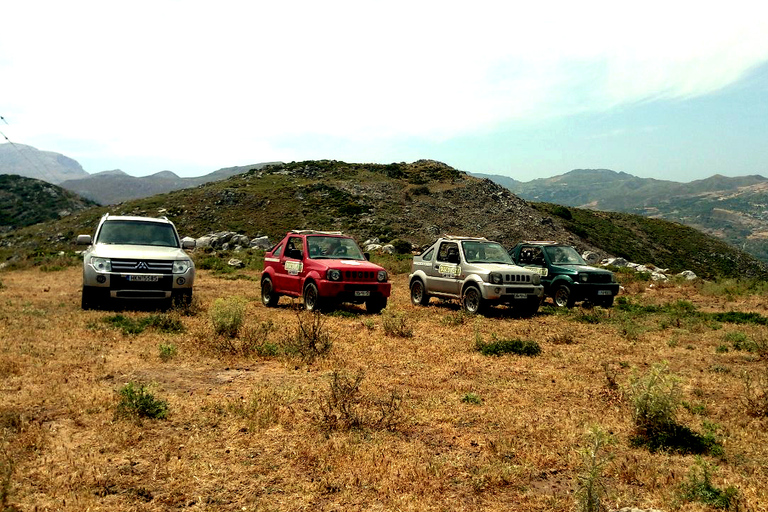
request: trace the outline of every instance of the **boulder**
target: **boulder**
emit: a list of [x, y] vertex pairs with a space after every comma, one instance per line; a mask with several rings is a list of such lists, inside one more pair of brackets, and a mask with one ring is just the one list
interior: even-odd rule
[[230, 266], [237, 268], [243, 268], [246, 266], [245, 265], [242, 261], [238, 259], [233, 258], [229, 260], [227, 264]]
[[600, 261], [600, 255], [592, 251], [585, 251], [582, 255], [583, 259], [585, 260], [587, 264], [592, 265], [597, 265]]
[[375, 243], [370, 243], [372, 244], [367, 244], [364, 246], [366, 252], [371, 252], [378, 251], [382, 249], [382, 245]]
[[696, 274], [692, 271], [688, 270], [686, 270], [676, 275], [684, 278], [687, 280], [693, 280], [697, 278]]
[[250, 243], [250, 239], [246, 236], [241, 234], [233, 235], [229, 241], [230, 245], [243, 247], [248, 247]]
[[387, 244], [381, 247], [381, 251], [387, 254], [394, 254], [395, 252], [395, 247], [391, 244]]
[[207, 247], [211, 246], [212, 239], [211, 236], [207, 235], [196, 239], [196, 247], [200, 248]]
[[267, 236], [263, 236], [261, 237], [257, 237], [252, 239], [250, 243], [251, 248], [268, 250], [272, 245], [269, 240]]
[[380, 244], [380, 242], [379, 238], [375, 237], [372, 238], [367, 240], [366, 240], [363, 245], [365, 247], [369, 245], [376, 245]]

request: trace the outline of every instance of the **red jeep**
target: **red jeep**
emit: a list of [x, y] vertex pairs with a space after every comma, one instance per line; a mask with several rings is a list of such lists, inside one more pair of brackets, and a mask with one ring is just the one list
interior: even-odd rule
[[264, 265], [261, 282], [262, 300], [267, 307], [276, 307], [281, 295], [293, 297], [302, 297], [305, 309], [311, 311], [322, 309], [331, 309], [339, 302], [364, 303], [369, 313], [379, 313], [386, 305], [391, 289], [386, 270], [370, 262], [353, 239], [338, 232], [302, 231], [290, 231], [283, 240], [265, 254]]

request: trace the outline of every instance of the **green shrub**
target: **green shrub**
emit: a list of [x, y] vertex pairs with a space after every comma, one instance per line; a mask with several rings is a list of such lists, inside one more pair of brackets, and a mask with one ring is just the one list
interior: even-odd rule
[[413, 336], [413, 330], [408, 323], [405, 317], [402, 313], [397, 313], [389, 308], [385, 308], [382, 312], [381, 316], [382, 320], [382, 327], [386, 336], [391, 336], [405, 338], [409, 338]]
[[173, 358], [177, 353], [177, 348], [174, 344], [170, 344], [160, 343], [159, 346], [159, 356], [162, 361], [166, 362]]
[[394, 247], [396, 254], [405, 254], [410, 255], [412, 250], [412, 244], [405, 240], [399, 239], [395, 239], [389, 242]]
[[598, 427], [593, 427], [589, 433], [589, 445], [581, 451], [582, 465], [582, 471], [577, 476], [577, 482], [576, 497], [579, 510], [583, 512], [601, 512], [606, 511], [607, 492], [603, 472], [610, 458], [605, 452], [605, 446], [612, 441], [609, 435]]
[[166, 333], [179, 333], [184, 331], [184, 326], [182, 322], [172, 314], [167, 314], [163, 313], [150, 315], [136, 319], [119, 314], [108, 316], [101, 319], [103, 323], [107, 324], [111, 327], [119, 329], [125, 334], [137, 335], [149, 328]]
[[212, 305], [209, 312], [214, 331], [217, 335], [232, 338], [237, 336], [243, 323], [247, 301], [241, 297], [228, 297], [226, 298], [217, 298]]
[[666, 363], [654, 364], [648, 374], [641, 377], [633, 376], [628, 392], [632, 406], [632, 411], [634, 422], [640, 431], [650, 432], [663, 431], [676, 423], [676, 414], [681, 402], [680, 379], [670, 374]]
[[689, 473], [688, 477], [688, 481], [681, 486], [681, 498], [686, 501], [694, 501], [702, 503], [717, 509], [738, 510], [738, 490], [731, 485], [724, 490], [716, 487], [712, 484], [711, 479], [712, 470], [711, 466], [700, 458], [698, 458], [696, 464]]
[[482, 400], [479, 395], [469, 392], [471, 393], [467, 393], [462, 397], [461, 401], [464, 403], [468, 403], [471, 404], [478, 405], [482, 404]]
[[166, 419], [168, 412], [168, 405], [166, 401], [155, 398], [153, 394], [148, 391], [147, 387], [143, 384], [136, 384], [130, 381], [118, 391], [119, 399], [115, 412], [115, 418], [132, 418], [139, 419], [143, 418], [158, 419]]
[[551, 210], [553, 214], [566, 220], [571, 220], [573, 217], [570, 210], [566, 207], [558, 205]]
[[630, 442], [635, 446], [646, 446], [650, 451], [667, 450], [683, 453], [722, 455], [722, 446], [717, 442], [712, 424], [705, 423], [709, 428], [708, 432], [702, 435], [677, 422], [676, 418], [678, 409], [682, 404], [679, 379], [670, 373], [666, 363], [653, 365], [647, 375], [641, 377], [633, 376], [627, 394], [632, 405], [632, 411], [635, 424], [635, 433]]
[[505, 340], [493, 340], [490, 342], [485, 342], [481, 339], [476, 339], [475, 348], [484, 355], [488, 355], [499, 356], [505, 354], [511, 353], [519, 355], [534, 356], [541, 354], [541, 349], [539, 345], [536, 341], [528, 340], [511, 339]]

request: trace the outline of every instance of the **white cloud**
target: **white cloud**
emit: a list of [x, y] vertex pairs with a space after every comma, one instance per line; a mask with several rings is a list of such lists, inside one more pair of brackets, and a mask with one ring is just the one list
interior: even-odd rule
[[147, 156], [184, 155], [215, 166], [223, 153], [248, 159], [262, 153], [266, 159], [291, 158], [276, 150], [281, 141], [296, 136], [317, 134], [369, 142], [396, 136], [443, 140], [457, 135], [489, 130], [504, 122], [533, 120], [611, 108], [638, 101], [695, 97], [725, 88], [768, 57], [768, 16], [758, 4], [733, 2], [712, 11], [700, 2], [628, 4], [624, 2], [559, 3], [467, 2], [245, 2], [141, 1], [128, 3], [32, 1], [5, 6], [0, 41], [1, 113], [14, 121], [15, 138], [21, 142], [59, 137], [96, 141], [93, 152], [127, 157], [139, 153]]

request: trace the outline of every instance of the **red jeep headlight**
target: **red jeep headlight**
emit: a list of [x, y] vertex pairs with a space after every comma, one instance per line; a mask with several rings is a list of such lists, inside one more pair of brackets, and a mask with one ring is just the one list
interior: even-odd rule
[[331, 281], [337, 281], [341, 280], [341, 271], [337, 269], [329, 269], [327, 272], [327, 279]]
[[388, 277], [387, 272], [384, 270], [380, 270], [379, 272], [378, 270], [377, 278], [379, 282], [386, 282]]

